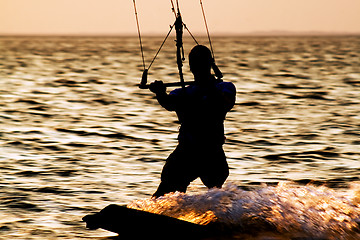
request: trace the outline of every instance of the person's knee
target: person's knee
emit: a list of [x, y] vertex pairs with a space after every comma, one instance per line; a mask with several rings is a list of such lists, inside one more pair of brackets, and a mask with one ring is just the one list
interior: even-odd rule
[[222, 172], [212, 173], [207, 174], [200, 177], [201, 181], [203, 182], [206, 187], [211, 188], [215, 188], [213, 187], [220, 188], [221, 188], [224, 183], [229, 175], [229, 171], [228, 168], [222, 170]]
[[213, 188], [221, 188], [224, 183], [226, 179], [226, 178], [224, 179], [202, 179], [202, 181], [206, 187], [210, 189]]
[[191, 183], [187, 182], [183, 182], [177, 181], [172, 182], [166, 181], [162, 181], [159, 186], [157, 190], [152, 196], [156, 198], [162, 196], [168, 193], [175, 192], [177, 192], [176, 191], [185, 193], [189, 184]]

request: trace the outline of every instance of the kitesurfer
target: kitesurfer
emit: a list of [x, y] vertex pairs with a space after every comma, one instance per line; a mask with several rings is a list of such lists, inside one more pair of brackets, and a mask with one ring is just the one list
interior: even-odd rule
[[195, 84], [185, 87], [176, 89], [167, 94], [166, 89], [162, 81], [156, 81], [150, 84], [150, 90], [155, 93], [159, 104], [167, 110], [176, 112], [181, 125], [178, 137], [178, 145], [174, 151], [167, 159], [161, 174], [161, 182], [153, 197], [158, 197], [168, 193], [178, 191], [185, 192], [189, 184], [200, 176], [201, 181], [209, 188], [221, 188], [229, 174], [229, 170], [224, 151], [222, 147], [225, 141], [224, 130], [224, 121], [227, 113], [231, 110], [235, 103], [236, 90], [234, 84], [230, 82], [224, 82], [220, 79], [214, 77], [211, 73], [211, 69], [214, 63], [211, 51], [206, 47], [202, 45], [196, 45], [189, 54], [189, 61], [190, 69], [194, 76]]

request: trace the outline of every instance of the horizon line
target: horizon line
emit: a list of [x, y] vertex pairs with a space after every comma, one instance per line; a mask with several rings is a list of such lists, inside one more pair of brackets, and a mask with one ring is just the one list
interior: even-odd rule
[[[269, 31], [257, 31], [238, 33], [212, 33], [211, 35], [214, 37], [226, 37], [257, 36], [360, 36], [360, 32], [342, 32], [320, 31], [297, 31], [277, 30]], [[30, 36], [39, 37], [135, 37], [139, 36], [135, 33], [0, 33], [0, 37], [32, 37]], [[164, 35], [160, 33], [143, 33], [142, 36], [145, 37], [160, 37]], [[206, 33], [194, 33], [199, 37], [207, 37]], [[185, 38], [190, 36], [184, 35]]]

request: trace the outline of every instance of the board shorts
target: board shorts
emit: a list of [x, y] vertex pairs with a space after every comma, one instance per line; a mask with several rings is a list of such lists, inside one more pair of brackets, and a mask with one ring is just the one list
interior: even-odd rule
[[205, 186], [209, 188], [217, 187], [220, 188], [228, 177], [229, 173], [229, 169], [224, 151], [222, 145], [210, 146], [184, 146], [183, 144], [179, 144], [172, 154], [167, 159], [161, 174], [161, 182], [158, 189], [153, 196], [156, 197], [161, 196], [167, 193], [176, 191], [185, 192], [190, 183], [199, 177]]

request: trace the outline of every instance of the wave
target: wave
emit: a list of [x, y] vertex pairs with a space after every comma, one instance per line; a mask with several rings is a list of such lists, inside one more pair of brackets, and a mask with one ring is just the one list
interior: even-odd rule
[[321, 186], [306, 185], [302, 186], [287, 182], [281, 182], [276, 186], [266, 186], [250, 191], [243, 190], [232, 184], [227, 184], [223, 189], [211, 189], [204, 193], [194, 195], [176, 192], [168, 194], [157, 199], [151, 199], [137, 200], [130, 203], [127, 207], [165, 215], [203, 225], [214, 224], [235, 234], [260, 234], [270, 232], [286, 236], [290, 239], [301, 237], [313, 239], [355, 239], [360, 237], [360, 184], [354, 184], [348, 190], [337, 191]]

